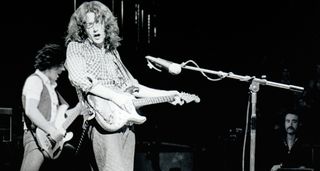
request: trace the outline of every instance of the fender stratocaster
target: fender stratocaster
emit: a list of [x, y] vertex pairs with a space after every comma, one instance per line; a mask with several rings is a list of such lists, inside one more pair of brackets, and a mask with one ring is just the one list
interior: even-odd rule
[[[111, 132], [117, 131], [121, 128], [126, 125], [137, 124], [141, 124], [147, 121], [145, 117], [138, 114], [136, 110], [137, 109], [143, 106], [160, 103], [168, 102], [172, 102], [176, 99], [174, 95], [170, 96], [165, 96], [153, 97], [133, 99], [133, 102], [135, 109], [132, 109], [129, 113], [123, 110], [117, 105], [111, 101], [105, 99], [98, 96], [92, 95], [88, 95], [88, 102], [95, 112], [95, 119], [104, 130]], [[181, 99], [188, 103], [194, 101], [197, 103], [200, 102], [200, 98], [197, 96], [181, 92]]]

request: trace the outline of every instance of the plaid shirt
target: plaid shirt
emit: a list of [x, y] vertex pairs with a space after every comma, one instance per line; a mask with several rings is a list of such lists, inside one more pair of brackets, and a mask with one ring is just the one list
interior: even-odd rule
[[135, 80], [122, 63], [120, 58], [118, 52], [115, 50], [111, 52], [100, 49], [87, 40], [83, 43], [73, 42], [68, 43], [67, 52], [66, 67], [68, 71], [70, 80], [73, 85], [78, 88], [84, 92], [88, 92], [96, 84], [100, 84], [106, 87], [111, 88], [117, 91], [123, 92], [127, 88], [138, 82]]

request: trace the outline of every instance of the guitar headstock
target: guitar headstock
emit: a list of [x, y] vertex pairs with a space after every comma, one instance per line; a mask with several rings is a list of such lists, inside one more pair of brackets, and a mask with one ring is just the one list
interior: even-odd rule
[[196, 95], [183, 92], [179, 93], [181, 94], [181, 99], [185, 101], [187, 103], [191, 103], [189, 102], [196, 101], [194, 102], [198, 103], [200, 102], [200, 98]]

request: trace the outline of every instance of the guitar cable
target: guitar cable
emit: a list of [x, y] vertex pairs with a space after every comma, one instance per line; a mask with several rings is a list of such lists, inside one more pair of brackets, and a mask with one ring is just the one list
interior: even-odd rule
[[84, 138], [85, 135], [88, 129], [89, 123], [88, 125], [88, 121], [87, 119], [84, 123], [84, 127], [80, 138], [79, 141], [79, 143], [75, 152], [75, 155], [77, 155], [83, 142]]

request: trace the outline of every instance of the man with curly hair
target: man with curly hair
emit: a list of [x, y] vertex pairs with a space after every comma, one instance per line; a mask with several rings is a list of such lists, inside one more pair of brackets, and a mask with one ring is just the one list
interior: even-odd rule
[[[103, 171], [133, 171], [135, 144], [135, 134], [132, 128], [132, 124], [141, 124], [146, 121], [146, 117], [138, 114], [133, 103], [133, 99], [138, 98], [164, 96], [171, 96], [175, 97], [173, 102], [169, 102], [174, 105], [178, 104], [182, 105], [181, 94], [175, 90], [161, 90], [148, 87], [140, 84], [130, 73], [121, 61], [117, 48], [120, 44], [119, 29], [116, 19], [109, 8], [100, 2], [97, 1], [83, 2], [76, 10], [71, 17], [69, 22], [66, 39], [67, 49], [66, 69], [68, 70], [70, 81], [80, 94], [79, 99], [87, 104], [92, 109], [91, 113], [94, 118], [89, 121], [89, 137], [92, 143], [93, 152], [95, 161], [91, 164], [93, 169]], [[126, 119], [116, 120], [119, 118], [130, 118], [130, 121], [122, 126], [118, 123]], [[121, 127], [118, 129], [108, 127], [109, 126], [120, 125]], [[135, 87], [135, 91], [130, 91], [134, 89], [130, 89]], [[102, 107], [99, 110], [98, 106]]]

